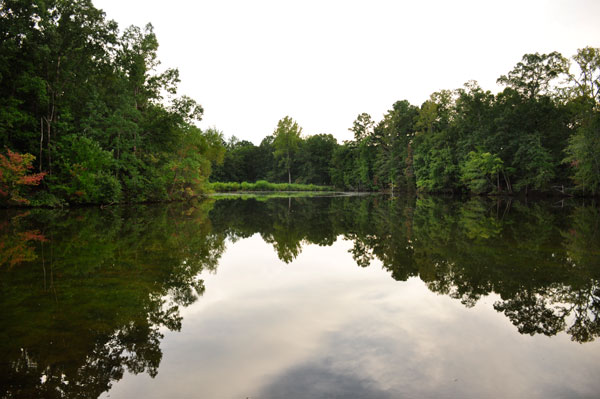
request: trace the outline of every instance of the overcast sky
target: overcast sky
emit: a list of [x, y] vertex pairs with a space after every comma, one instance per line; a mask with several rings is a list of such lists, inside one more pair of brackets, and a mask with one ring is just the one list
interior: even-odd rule
[[460, 88], [467, 80], [476, 80], [485, 89], [497, 92], [496, 78], [510, 70], [525, 53], [558, 51], [570, 58], [578, 48], [587, 46], [600, 47], [600, 0], [522, 0], [350, 1], [303, 1], [221, 0], [217, 1], [93, 0], [94, 4], [105, 11], [108, 18], [116, 20], [122, 30], [132, 24], [142, 26], [149, 22], [153, 24], [160, 44], [159, 55], [163, 67], [177, 67], [181, 73], [180, 94], [187, 94], [203, 105], [205, 112], [201, 127], [214, 126], [225, 134], [258, 143], [275, 129], [278, 120], [289, 114], [303, 129], [303, 134], [331, 133], [340, 141], [352, 138], [348, 129], [359, 113], [368, 112], [378, 122], [395, 101], [405, 99], [418, 106], [435, 90]]

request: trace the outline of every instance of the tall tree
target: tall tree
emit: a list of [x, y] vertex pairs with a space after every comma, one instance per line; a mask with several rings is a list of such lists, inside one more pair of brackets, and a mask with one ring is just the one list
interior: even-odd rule
[[273, 133], [274, 137], [273, 145], [275, 149], [274, 154], [275, 158], [279, 160], [279, 164], [286, 169], [288, 176], [288, 183], [292, 183], [291, 174], [291, 169], [293, 160], [301, 141], [301, 135], [302, 129], [291, 117], [287, 116], [278, 122], [277, 127]]
[[544, 95], [549, 93], [551, 81], [568, 72], [568, 60], [556, 51], [548, 54], [541, 54], [537, 53], [531, 54], [525, 54], [520, 62], [506, 75], [502, 75], [496, 82], [506, 85], [514, 89], [527, 98], [532, 98], [538, 95]]
[[368, 113], [360, 113], [357, 117], [353, 123], [353, 127], [349, 129], [354, 135], [354, 139], [356, 142], [360, 142], [373, 134], [373, 130], [375, 124], [371, 117]]
[[[210, 170], [204, 161], [211, 159], [215, 150], [205, 134], [193, 128], [195, 121], [201, 118], [203, 111], [201, 106], [187, 96], [176, 97], [178, 74], [176, 68], [158, 72], [158, 42], [150, 24], [144, 28], [130, 27], [119, 36], [116, 22], [105, 19], [103, 11], [95, 8], [90, 0], [0, 0], [0, 148], [7, 146], [14, 152], [36, 154], [36, 170], [49, 172], [43, 182], [47, 202], [99, 202], [160, 200], [170, 198], [169, 193], [183, 192], [172, 187], [194, 187], [201, 193], [199, 182], [203, 182]], [[175, 171], [174, 180], [165, 176], [165, 170]], [[196, 171], [189, 170], [191, 165], [197, 165]]]
[[579, 188], [588, 193], [596, 195], [600, 193], [600, 48], [587, 47], [579, 50], [573, 58], [579, 69], [579, 76], [571, 75], [570, 79], [575, 85], [573, 102], [577, 109], [574, 123], [577, 127], [576, 133], [570, 137], [566, 151], [568, 155], [565, 161], [574, 168], [573, 178]]
[[337, 141], [331, 134], [318, 134], [316, 135], [311, 135], [301, 142], [298, 155], [299, 167], [299, 171], [302, 182], [323, 185], [327, 185], [331, 184], [330, 170], [331, 166], [331, 162], [334, 150], [338, 146]]
[[414, 124], [418, 113], [418, 108], [412, 105], [407, 100], [394, 102], [393, 108], [385, 115], [383, 120], [379, 123], [375, 129], [374, 136], [378, 150], [376, 161], [376, 166], [378, 181], [384, 186], [388, 186], [394, 191], [395, 187], [400, 187], [405, 189], [414, 187], [413, 179], [414, 175], [412, 164], [413, 160], [412, 157], [411, 142], [415, 132]]
[[352, 149], [354, 165], [354, 174], [358, 191], [374, 189], [376, 185], [374, 181], [375, 170], [375, 162], [377, 151], [376, 143], [374, 134], [375, 124], [371, 117], [368, 113], [360, 113], [353, 123], [353, 127], [349, 129], [354, 135], [354, 140], [348, 143]]
[[433, 192], [452, 191], [457, 189], [458, 169], [456, 157], [456, 140], [454, 136], [455, 130], [450, 129], [455, 109], [455, 94], [447, 90], [442, 90], [431, 95], [429, 100], [425, 101], [422, 105], [415, 123], [416, 134], [414, 140], [414, 165], [417, 190]]

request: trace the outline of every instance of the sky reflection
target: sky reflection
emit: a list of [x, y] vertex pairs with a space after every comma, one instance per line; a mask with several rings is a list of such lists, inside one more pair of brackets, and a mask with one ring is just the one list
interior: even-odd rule
[[230, 398], [313, 398], [466, 397], [595, 397], [600, 387], [597, 377], [600, 347], [596, 341], [583, 345], [571, 342], [565, 332], [553, 337], [520, 335], [506, 317], [492, 308], [497, 296], [484, 297], [469, 309], [457, 300], [431, 292], [418, 277], [402, 282], [393, 280], [376, 259], [369, 268], [358, 268], [349, 251], [353, 244], [339, 239], [330, 248], [307, 244], [293, 262], [284, 264], [258, 234], [250, 238], [228, 243], [216, 273], [203, 273], [206, 292], [199, 301], [181, 311], [183, 320], [181, 332], [166, 332], [161, 345], [163, 357], [158, 375], [153, 380], [145, 374], [127, 375], [102, 397], [186, 398], [191, 397]]

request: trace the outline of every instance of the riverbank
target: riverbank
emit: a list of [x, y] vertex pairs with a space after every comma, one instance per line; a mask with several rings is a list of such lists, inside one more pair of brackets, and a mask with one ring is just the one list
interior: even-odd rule
[[322, 186], [311, 184], [285, 183], [273, 183], [263, 180], [259, 180], [254, 183], [244, 182], [213, 182], [209, 183], [209, 190], [217, 192], [237, 192], [241, 191], [256, 192], [294, 192], [298, 191], [317, 192], [332, 192], [336, 190], [332, 187], [328, 186]]

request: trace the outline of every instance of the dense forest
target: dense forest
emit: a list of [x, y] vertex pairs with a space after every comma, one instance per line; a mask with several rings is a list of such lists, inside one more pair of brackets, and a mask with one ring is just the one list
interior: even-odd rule
[[[176, 96], [179, 79], [177, 69], [160, 70], [157, 56], [158, 42], [151, 25], [141, 28], [133, 26], [122, 31], [88, 0], [1, 0], [0, 5], [0, 147], [5, 153], [0, 160], [0, 197], [11, 204], [28, 203], [37, 204], [138, 202], [177, 199], [201, 193], [210, 172], [210, 161], [218, 161], [223, 155], [222, 140], [214, 130], [201, 131], [193, 122], [202, 118], [203, 108], [187, 96]], [[34, 193], [26, 191], [41, 182]]]
[[545, 54], [526, 54], [507, 75], [499, 76], [498, 83], [506, 86], [498, 95], [484, 90], [474, 81], [468, 82], [461, 89], [436, 91], [419, 108], [405, 100], [397, 101], [378, 123], [367, 112], [358, 115], [351, 128], [354, 138], [339, 145], [332, 135], [322, 134], [303, 137], [297, 123], [287, 116], [281, 120], [273, 134], [266, 137], [258, 146], [233, 138], [223, 145], [227, 148], [223, 165], [215, 165], [212, 179], [222, 181], [252, 181], [259, 179], [330, 185], [347, 190], [370, 191], [412, 191], [440, 193], [504, 194], [559, 191], [563, 194], [599, 195], [600, 189], [600, 49], [587, 47], [578, 51], [571, 61], [556, 52]]
[[558, 53], [524, 55], [512, 70], [497, 79], [506, 88], [496, 95], [481, 88], [474, 81], [455, 91], [443, 90], [432, 94], [419, 108], [405, 100], [394, 103], [379, 123], [366, 113], [359, 114], [350, 129], [354, 138], [340, 145], [331, 134], [303, 135], [300, 125], [287, 115], [258, 146], [232, 137], [226, 141], [217, 129], [199, 129], [196, 125], [203, 115], [203, 108], [191, 98], [177, 95], [178, 70], [161, 68], [157, 57], [158, 41], [150, 24], [142, 28], [132, 26], [122, 31], [88, 0], [0, 0], [0, 202], [6, 205], [50, 205], [158, 201], [185, 199], [207, 192], [207, 182], [238, 182], [262, 180], [335, 186], [339, 189], [366, 191], [412, 191], [441, 193], [503, 194], [559, 191], [564, 194], [600, 195], [600, 48], [582, 47], [570, 60]]

